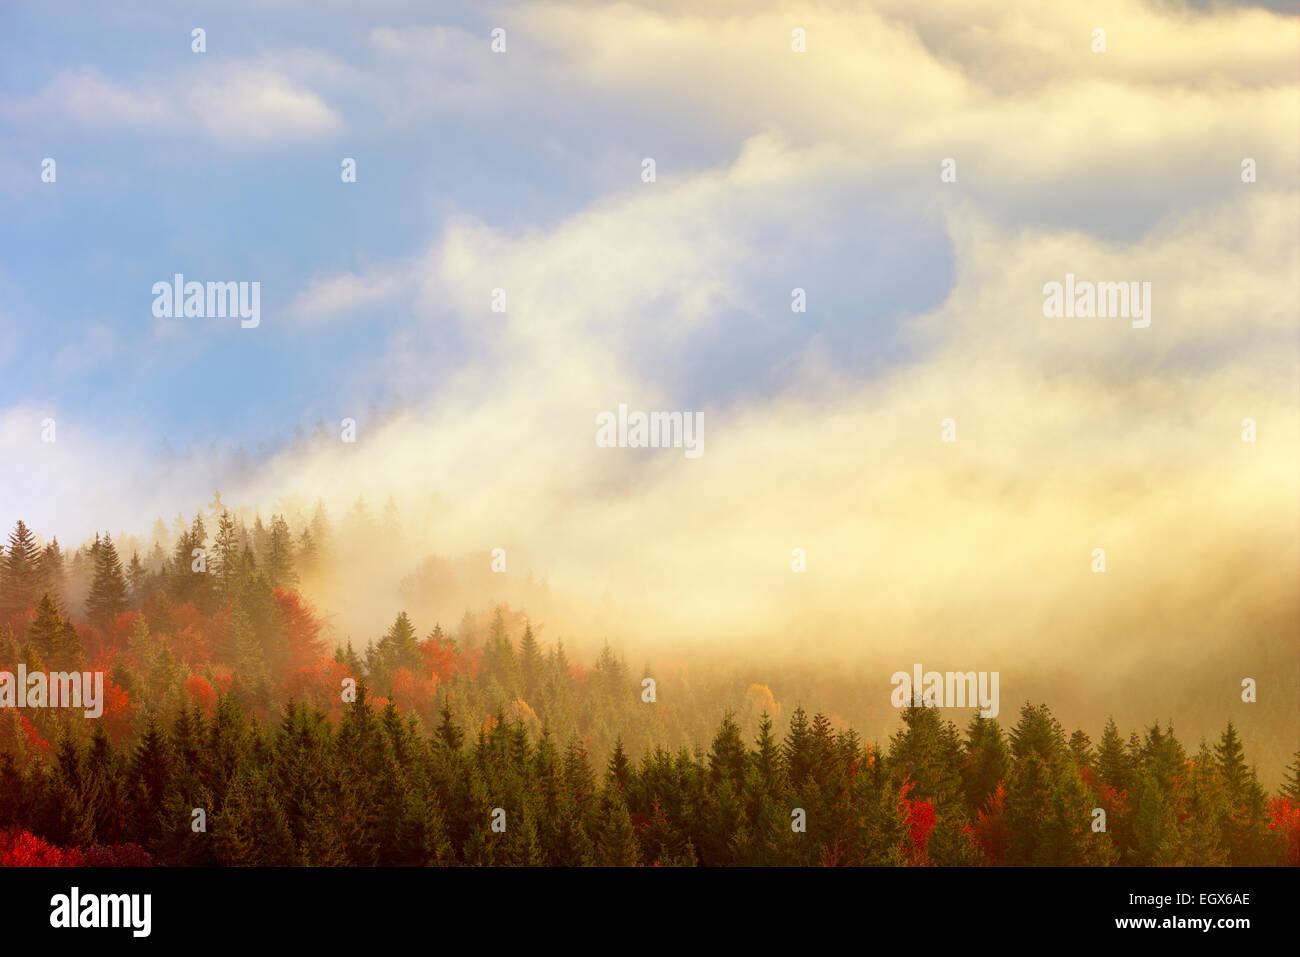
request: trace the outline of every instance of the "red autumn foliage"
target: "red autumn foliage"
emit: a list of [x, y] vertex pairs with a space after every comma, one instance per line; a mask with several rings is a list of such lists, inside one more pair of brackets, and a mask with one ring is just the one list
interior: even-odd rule
[[0, 834], [0, 866], [9, 867], [50, 867], [79, 866], [82, 862], [81, 852], [76, 848], [65, 850], [54, 846], [26, 831], [10, 831]]
[[210, 660], [210, 646], [209, 641], [202, 629], [191, 625], [187, 625], [178, 628], [176, 636], [171, 643], [174, 653], [193, 667], [201, 667]]
[[48, 755], [50, 748], [49, 743], [43, 739], [37, 730], [24, 714], [19, 713], [19, 722], [27, 744], [34, 750]]
[[449, 642], [439, 642], [431, 638], [420, 643], [420, 649], [426, 672], [434, 675], [439, 681], [444, 681], [451, 677], [457, 666], [457, 657]]
[[[141, 612], [134, 610], [120, 612], [112, 621], [104, 633], [100, 633], [103, 641], [108, 645], [116, 647], [126, 647], [129, 638], [136, 626], [137, 621], [142, 617]], [[91, 631], [95, 631], [92, 626]]]
[[434, 694], [438, 681], [437, 674], [430, 674], [426, 680], [415, 675], [407, 668], [401, 667], [394, 672], [392, 682], [392, 699], [399, 709], [416, 711], [427, 721], [434, 720], [436, 711]]
[[332, 659], [323, 658], [311, 664], [299, 668], [286, 677], [283, 688], [285, 700], [293, 700], [308, 704], [337, 720], [342, 714], [342, 701], [341, 694], [343, 678], [357, 678], [351, 673], [347, 665]]
[[921, 799], [913, 800], [908, 797], [913, 783], [907, 780], [900, 789], [900, 810], [904, 815], [907, 828], [907, 835], [903, 848], [908, 864], [914, 866], [923, 866], [929, 863], [928, 850], [928, 841], [935, 824], [935, 813], [933, 805], [930, 801]]
[[316, 662], [324, 652], [324, 643], [320, 636], [322, 623], [297, 593], [277, 587], [274, 592], [274, 600], [282, 620], [287, 658], [287, 670], [292, 671]]
[[1271, 801], [1268, 806], [1269, 820], [1268, 829], [1275, 833], [1288, 866], [1300, 867], [1300, 803], [1285, 797], [1280, 797]]
[[136, 844], [96, 845], [84, 848], [71, 847], [63, 848], [53, 845], [25, 830], [12, 829], [0, 833], [0, 867], [74, 867], [81, 866], [114, 867], [149, 866], [154, 862], [152, 856]]
[[998, 864], [1005, 854], [1010, 842], [1010, 832], [1006, 817], [1005, 808], [1006, 790], [1003, 782], [999, 782], [998, 786], [980, 811], [974, 829], [974, 837], [988, 863], [992, 865]]
[[217, 700], [217, 695], [209, 681], [201, 676], [192, 674], [185, 683], [185, 690], [199, 708], [206, 714], [212, 714], [215, 708]]
[[132, 736], [131, 719], [132, 704], [129, 694], [115, 683], [107, 674], [105, 678], [103, 713], [102, 717], [110, 738], [115, 743], [120, 743]]

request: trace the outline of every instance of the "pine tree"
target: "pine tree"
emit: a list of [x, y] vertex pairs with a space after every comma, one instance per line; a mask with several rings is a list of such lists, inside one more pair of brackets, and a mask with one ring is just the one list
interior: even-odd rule
[[733, 712], [729, 710], [724, 715], [722, 722], [713, 740], [709, 754], [709, 772], [711, 785], [716, 788], [721, 786], [724, 781], [729, 783], [733, 792], [739, 794], [743, 788], [749, 759], [739, 727], [735, 721]]
[[395, 672], [400, 668], [419, 669], [422, 658], [415, 629], [406, 613], [401, 611], [387, 632], [367, 651], [366, 662], [367, 674], [376, 690], [380, 692], [388, 690]]
[[1226, 800], [1222, 820], [1229, 860], [1232, 865], [1238, 866], [1264, 863], [1262, 851], [1267, 824], [1266, 811], [1267, 797], [1252, 768], [1247, 765], [1243, 748], [1233, 724], [1229, 722], [1214, 752]]
[[[210, 610], [214, 593], [211, 574], [214, 570], [209, 563], [210, 556], [206, 552], [206, 530], [201, 513], [197, 513], [188, 529], [183, 529], [177, 537], [172, 561], [171, 576], [171, 587], [173, 596], [178, 603], [191, 601], [201, 610]], [[200, 551], [203, 557], [203, 563], [198, 562]]]
[[1069, 740], [1069, 752], [1076, 765], [1081, 769], [1095, 767], [1097, 758], [1090, 739], [1082, 729], [1074, 731]]
[[128, 584], [129, 595], [132, 601], [140, 601], [144, 596], [144, 588], [147, 572], [137, 553], [133, 551], [131, 559], [126, 571], [126, 577]]
[[105, 629], [126, 606], [127, 586], [121, 563], [110, 537], [106, 533], [96, 549], [94, 577], [86, 606], [88, 616], [93, 623]]
[[811, 774], [814, 758], [811, 745], [811, 736], [808, 726], [806, 713], [801, 706], [796, 706], [791, 716], [791, 721], [782, 748], [790, 784], [796, 793], [800, 792]]
[[519, 690], [518, 665], [512, 643], [507, 632], [502, 610], [499, 606], [495, 611], [490, 632], [484, 647], [483, 659], [485, 676], [495, 680], [509, 696], [516, 696]]
[[37, 606], [35, 617], [28, 626], [27, 640], [45, 662], [54, 664], [61, 642], [61, 634], [63, 622], [52, 599], [47, 593], [41, 599]]
[[1050, 804], [1044, 819], [1040, 842], [1033, 863], [1043, 865], [1068, 866], [1090, 865], [1097, 866], [1107, 865], [1117, 859], [1118, 854], [1107, 831], [1092, 831], [1092, 811], [1096, 803], [1081, 778], [1078, 767], [1071, 760], [1060, 770], [1053, 785]]
[[308, 528], [314, 548], [314, 553], [318, 562], [327, 565], [331, 559], [333, 540], [330, 524], [322, 502], [318, 501]]
[[639, 851], [637, 839], [623, 795], [616, 787], [608, 786], [602, 796], [599, 826], [596, 843], [596, 863], [600, 866], [612, 867], [635, 866], [639, 860]]
[[1010, 839], [1005, 863], [1016, 865], [1029, 865], [1039, 862], [1045, 838], [1045, 824], [1052, 805], [1052, 798], [1055, 781], [1050, 767], [1036, 749], [1027, 748], [1023, 757], [1017, 758], [1007, 793], [1006, 806], [1007, 821], [1010, 831]]
[[773, 733], [773, 721], [765, 710], [760, 716], [756, 749], [752, 756], [753, 765], [756, 775], [757, 793], [773, 799], [782, 791], [785, 783], [785, 772], [783, 755]]
[[288, 525], [282, 514], [273, 517], [264, 552], [264, 567], [269, 582], [273, 588], [292, 588], [297, 584], [298, 578], [294, 565], [292, 536]]
[[981, 811], [1000, 783], [1008, 780], [1011, 770], [1010, 752], [999, 724], [996, 719], [984, 717], [977, 711], [972, 718], [967, 730], [966, 755], [963, 765], [962, 781], [969, 814], [974, 815]]
[[1133, 789], [1133, 769], [1113, 717], [1109, 717], [1105, 726], [1097, 759], [1097, 766], [1103, 783], [1118, 792], [1127, 792]]
[[1292, 763], [1287, 769], [1287, 773], [1280, 793], [1294, 802], [1300, 802], [1300, 750], [1294, 753], [1294, 759]]
[[8, 549], [0, 563], [0, 616], [7, 617], [34, 606], [39, 597], [37, 590], [40, 584], [39, 551], [34, 535], [22, 520], [18, 520], [9, 538]]
[[895, 781], [900, 785], [905, 781], [911, 781], [910, 799], [931, 801], [938, 807], [945, 807], [961, 794], [962, 783], [960, 778], [961, 748], [955, 729], [941, 721], [937, 708], [915, 704], [902, 709], [903, 728], [891, 739], [888, 762]]
[[1062, 767], [1067, 753], [1067, 747], [1064, 730], [1045, 704], [1036, 706], [1027, 703], [1021, 708], [1019, 721], [1009, 734], [1012, 757], [1018, 763], [1031, 753], [1036, 754], [1054, 772]]
[[519, 651], [519, 664], [523, 699], [530, 703], [535, 703], [543, 678], [544, 663], [539, 646], [529, 623], [525, 628]]
[[317, 549], [309, 527], [304, 527], [299, 536], [298, 555], [297, 563], [303, 574], [311, 574], [317, 569], [318, 561]]
[[1183, 840], [1178, 827], [1178, 812], [1173, 795], [1160, 785], [1153, 773], [1148, 769], [1142, 771], [1135, 785], [1136, 791], [1132, 814], [1132, 827], [1134, 836], [1133, 863], [1142, 866], [1168, 866], [1177, 862], [1179, 847]]
[[61, 607], [66, 601], [66, 580], [63, 555], [56, 536], [41, 552], [38, 561], [38, 590], [44, 594], [48, 594]]
[[240, 537], [233, 518], [227, 510], [223, 510], [218, 521], [218, 530], [214, 546], [213, 567], [219, 592], [222, 597], [228, 597], [233, 591], [239, 574], [240, 558]]
[[1178, 863], [1193, 866], [1213, 866], [1227, 863], [1219, 829], [1224, 801], [1218, 769], [1208, 745], [1202, 740], [1199, 750], [1189, 769], [1186, 791], [1182, 797], [1183, 809], [1183, 821], [1179, 836]]
[[129, 773], [133, 833], [137, 842], [149, 849], [155, 849], [166, 828], [165, 810], [168, 804], [172, 759], [170, 744], [158, 721], [157, 714], [150, 712], [146, 726], [132, 755]]

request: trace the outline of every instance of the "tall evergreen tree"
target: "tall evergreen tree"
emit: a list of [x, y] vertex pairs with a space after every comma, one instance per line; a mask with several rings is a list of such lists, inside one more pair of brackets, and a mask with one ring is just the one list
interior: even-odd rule
[[968, 726], [965, 759], [962, 770], [963, 789], [967, 800], [967, 808], [972, 817], [981, 810], [997, 788], [999, 784], [1007, 780], [1011, 770], [1010, 752], [997, 719], [983, 717], [977, 710]]
[[49, 594], [56, 604], [63, 606], [66, 601], [66, 576], [64, 566], [64, 557], [56, 536], [42, 550], [37, 563], [38, 573], [38, 590], [43, 594]]
[[8, 540], [8, 547], [0, 564], [0, 616], [7, 617], [34, 606], [40, 597], [37, 593], [41, 577], [38, 565], [40, 553], [34, 535], [22, 520], [18, 520]]
[[534, 704], [543, 679], [544, 663], [539, 646], [529, 622], [525, 627], [519, 650], [519, 665], [522, 693], [525, 701]]
[[1280, 793], [1294, 802], [1300, 802], [1300, 749], [1294, 754], [1292, 763], [1288, 768]]
[[292, 537], [288, 524], [282, 515], [274, 515], [268, 535], [264, 557], [264, 569], [269, 582], [273, 588], [292, 588], [297, 584], [298, 578], [295, 568]]
[[1133, 786], [1133, 769], [1130, 758], [1113, 718], [1109, 717], [1105, 726], [1097, 759], [1097, 764], [1102, 783], [1118, 791], [1131, 791]]
[[96, 551], [94, 577], [86, 604], [87, 615], [93, 623], [102, 628], [107, 628], [114, 618], [126, 608], [127, 585], [120, 560], [110, 537], [106, 532]]
[[240, 535], [233, 518], [227, 510], [223, 510], [218, 521], [218, 528], [214, 546], [212, 569], [216, 576], [218, 590], [223, 599], [231, 594], [239, 577], [240, 567]]

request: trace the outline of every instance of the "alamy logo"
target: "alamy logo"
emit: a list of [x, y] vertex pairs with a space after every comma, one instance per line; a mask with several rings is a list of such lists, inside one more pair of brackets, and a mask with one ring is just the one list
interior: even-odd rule
[[260, 282], [186, 282], [182, 274], [175, 274], [172, 283], [160, 281], [153, 284], [152, 292], [155, 297], [152, 309], [153, 315], [158, 318], [213, 318], [240, 317], [242, 328], [256, 328], [260, 322]]
[[98, 718], [103, 714], [104, 693], [104, 672], [28, 672], [25, 664], [19, 663], [17, 673], [0, 669], [0, 708], [83, 708], [85, 718]]
[[1129, 318], [1133, 328], [1147, 328], [1151, 322], [1151, 282], [1106, 282], [1076, 281], [1074, 274], [1067, 273], [1064, 284], [1052, 280], [1043, 286], [1043, 316], [1050, 318]]
[[912, 675], [901, 671], [892, 674], [891, 683], [895, 688], [891, 696], [891, 704], [896, 708], [902, 708], [914, 703], [926, 707], [979, 707], [983, 718], [996, 718], [999, 712], [999, 672], [923, 672], [921, 664], [916, 662]]
[[81, 894], [78, 887], [73, 886], [68, 894], [56, 894], [51, 899], [50, 926], [54, 928], [130, 928], [136, 938], [148, 937], [151, 932], [151, 894]]
[[626, 404], [619, 404], [617, 415], [609, 411], [600, 412], [596, 417], [597, 430], [595, 440], [598, 447], [641, 448], [685, 448], [685, 457], [694, 459], [702, 456], [702, 412], [629, 412]]

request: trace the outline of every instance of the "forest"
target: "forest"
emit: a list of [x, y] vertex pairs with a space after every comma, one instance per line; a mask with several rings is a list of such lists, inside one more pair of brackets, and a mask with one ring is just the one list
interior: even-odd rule
[[295, 531], [281, 514], [264, 525], [222, 508], [145, 551], [134, 541], [127, 559], [107, 533], [69, 552], [17, 522], [0, 560], [0, 671], [102, 671], [106, 676], [104, 714], [89, 721], [76, 709], [0, 708], [0, 865], [334, 865], [693, 866], [1300, 865], [1300, 751], [1276, 794], [1265, 792], [1230, 721], [1216, 740], [1182, 743], [1168, 724], [1121, 731], [1111, 719], [1097, 738], [1063, 727], [1046, 704], [1024, 703], [1006, 726], [973, 712], [960, 728], [947, 708], [907, 707], [888, 740], [869, 742], [806, 702], [786, 711], [765, 684], [721, 692], [707, 674], [675, 682], [673, 695], [646, 701], [643, 678], [606, 646], [588, 665], [572, 660], [562, 641], [543, 643], [539, 625], [508, 605], [467, 612], [455, 628], [420, 631], [404, 611], [362, 646], [327, 640], [326, 623], [299, 589], [300, 580], [339, 562], [323, 509]]

